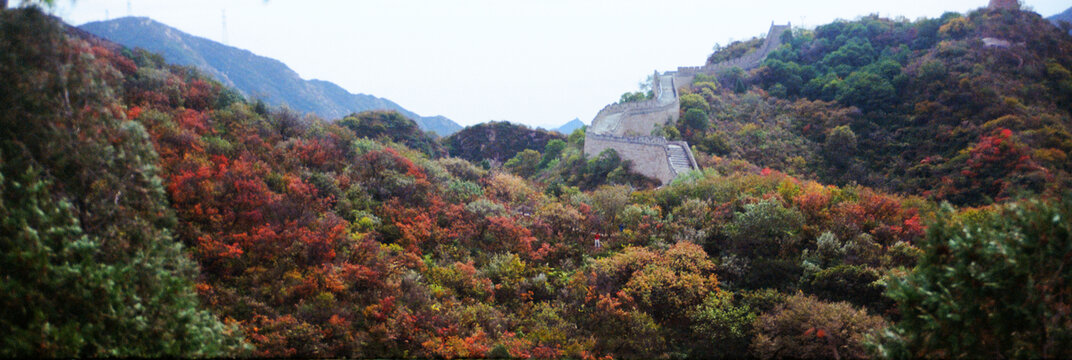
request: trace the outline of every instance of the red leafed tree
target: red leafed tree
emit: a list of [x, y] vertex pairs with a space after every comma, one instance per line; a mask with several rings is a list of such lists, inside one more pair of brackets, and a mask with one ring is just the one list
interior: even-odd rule
[[941, 178], [936, 197], [962, 203], [986, 203], [1006, 200], [1019, 190], [1041, 191], [1047, 181], [1052, 175], [1032, 159], [1026, 146], [1017, 142], [1012, 131], [1008, 129], [1000, 128], [981, 138], [975, 145], [970, 147], [949, 162], [950, 172], [956, 172]]

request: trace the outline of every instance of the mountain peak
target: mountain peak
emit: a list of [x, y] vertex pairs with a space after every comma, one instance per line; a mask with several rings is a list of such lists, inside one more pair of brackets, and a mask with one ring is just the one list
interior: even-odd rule
[[577, 129], [587, 125], [578, 118], [576, 118], [555, 129], [552, 129], [566, 135], [570, 134]]

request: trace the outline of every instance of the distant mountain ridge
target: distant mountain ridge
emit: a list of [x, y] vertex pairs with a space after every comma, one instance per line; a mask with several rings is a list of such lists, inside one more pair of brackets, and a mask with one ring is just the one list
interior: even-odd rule
[[[1062, 12], [1052, 16], [1046, 18], [1056, 25], [1060, 26], [1059, 21], [1063, 21], [1067, 22], [1072, 23], [1072, 7]], [[1072, 33], [1072, 30], [1069, 32]]]
[[278, 60], [257, 55], [251, 52], [192, 35], [145, 17], [125, 17], [108, 21], [89, 23], [79, 26], [80, 29], [130, 48], [141, 48], [162, 54], [167, 61], [177, 64], [196, 67], [225, 84], [236, 88], [248, 97], [259, 98], [272, 105], [286, 105], [300, 112], [311, 112], [327, 119], [339, 119], [352, 113], [373, 110], [394, 110], [413, 120], [425, 131], [432, 131], [441, 136], [447, 136], [461, 129], [460, 125], [442, 116], [423, 117], [398, 105], [390, 100], [365, 94], [353, 94], [333, 83], [322, 80], [304, 80], [294, 71]]
[[557, 131], [563, 134], [568, 135], [572, 133], [573, 131], [587, 125], [578, 118], [576, 118], [559, 127], [551, 130]]

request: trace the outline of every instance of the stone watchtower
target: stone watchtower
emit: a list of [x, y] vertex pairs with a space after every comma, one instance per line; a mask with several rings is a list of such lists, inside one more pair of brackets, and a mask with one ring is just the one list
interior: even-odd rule
[[990, 0], [989, 4], [988, 9], [993, 10], [1003, 9], [1004, 10], [1020, 10], [1020, 4], [1018, 0]]

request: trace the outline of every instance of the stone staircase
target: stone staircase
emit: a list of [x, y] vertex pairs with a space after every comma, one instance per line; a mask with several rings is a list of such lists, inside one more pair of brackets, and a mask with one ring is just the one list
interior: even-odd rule
[[683, 146], [675, 144], [668, 144], [666, 147], [668, 157], [671, 167], [676, 174], [680, 175], [692, 170], [693, 170], [692, 162]]
[[776, 25], [772, 24], [767, 38], [757, 51], [738, 58], [697, 67], [680, 67], [676, 70], [660, 74], [657, 70], [653, 75], [655, 98], [642, 101], [610, 104], [599, 111], [586, 132], [584, 155], [594, 157], [607, 149], [614, 149], [623, 160], [633, 161], [635, 172], [659, 180], [665, 185], [687, 172], [700, 169], [687, 143], [683, 141], [668, 141], [665, 137], [644, 136], [651, 133], [653, 128], [669, 123], [674, 124], [678, 120], [680, 112], [679, 86], [686, 87], [690, 85], [697, 74], [714, 74], [723, 69], [738, 67], [747, 70], [759, 66], [770, 52], [782, 45], [782, 35], [790, 29], [789, 25]]

